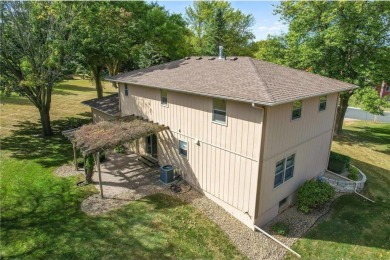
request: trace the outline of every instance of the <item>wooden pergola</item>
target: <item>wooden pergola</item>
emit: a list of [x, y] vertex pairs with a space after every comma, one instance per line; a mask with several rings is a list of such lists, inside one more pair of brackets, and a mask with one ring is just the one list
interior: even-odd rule
[[95, 161], [98, 173], [101, 198], [104, 198], [102, 184], [100, 164], [99, 155], [102, 151], [115, 148], [122, 144], [131, 142], [167, 129], [167, 127], [142, 118], [140, 117], [131, 115], [119, 118], [119, 119], [111, 121], [105, 121], [94, 124], [88, 124], [77, 128], [64, 131], [61, 133], [70, 140], [73, 145], [74, 165], [76, 170], [78, 170], [77, 161], [77, 150], [79, 149], [85, 158], [87, 156], [92, 153]]

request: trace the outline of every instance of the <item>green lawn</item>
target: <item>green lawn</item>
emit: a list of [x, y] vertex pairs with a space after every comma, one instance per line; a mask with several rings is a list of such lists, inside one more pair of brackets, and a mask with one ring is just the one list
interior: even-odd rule
[[[293, 249], [300, 253], [304, 259], [390, 259], [390, 124], [377, 124], [366, 122], [349, 122], [345, 125], [344, 135], [334, 139], [332, 150], [348, 155], [352, 158], [352, 163], [362, 170], [367, 176], [368, 180], [362, 193], [374, 200], [375, 204], [370, 203], [359, 197], [351, 195], [346, 195], [337, 200], [333, 205], [330, 215], [316, 226], [294, 245]], [[294, 257], [289, 254], [288, 259]]]
[[[57, 259], [222, 259], [241, 259], [245, 258], [234, 246], [225, 233], [204, 215], [193, 207], [167, 195], [157, 194], [129, 204], [115, 211], [96, 217], [86, 215], [80, 209], [80, 204], [84, 199], [97, 191], [92, 186], [79, 188], [75, 185], [82, 177], [59, 178], [53, 174], [55, 168], [71, 160], [72, 156], [71, 144], [61, 136], [60, 131], [90, 121], [89, 109], [79, 104], [81, 100], [94, 98], [96, 94], [90, 81], [84, 80], [66, 81], [55, 89], [53, 100], [53, 106], [51, 114], [55, 136], [48, 138], [41, 138], [37, 110], [22, 97], [1, 97], [1, 125], [2, 129], [0, 163], [1, 182], [0, 186], [1, 218], [0, 240], [1, 244], [0, 258]], [[107, 84], [106, 90], [109, 94], [116, 90]]]

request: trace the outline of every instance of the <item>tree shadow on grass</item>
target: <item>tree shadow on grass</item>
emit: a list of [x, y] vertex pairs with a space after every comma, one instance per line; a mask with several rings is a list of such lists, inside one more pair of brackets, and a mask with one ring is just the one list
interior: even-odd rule
[[53, 89], [56, 91], [62, 91], [66, 90], [71, 91], [88, 92], [93, 92], [97, 90], [93, 87], [93, 83], [94, 84], [91, 80], [91, 85], [90, 87], [86, 86], [85, 87], [83, 86], [71, 84], [60, 84]]
[[[337, 136], [333, 139], [342, 144], [351, 146], [357, 144], [362, 147], [371, 148], [375, 151], [386, 154], [390, 154], [390, 124], [378, 124], [378, 127], [373, 126], [367, 127], [369, 126], [355, 126], [351, 129], [343, 129], [343, 135]], [[378, 147], [380, 145], [386, 146], [382, 149], [374, 149], [374, 147]]]
[[61, 134], [62, 131], [78, 127], [91, 122], [91, 118], [84, 118], [70, 117], [64, 119], [51, 121], [52, 125], [53, 135], [49, 137], [42, 136], [41, 126], [39, 122], [23, 121], [13, 126], [17, 129], [12, 131], [11, 135], [1, 138], [1, 150], [10, 152], [12, 158], [23, 160], [33, 160], [45, 167], [58, 167], [69, 161], [72, 157], [73, 152], [71, 143]]
[[33, 106], [33, 104], [27, 99], [23, 97], [17, 96], [9, 96], [11, 97], [3, 96], [1, 94], [0, 99], [1, 97], [0, 105], [6, 105], [10, 104], [15, 105], [28, 105]]
[[66, 96], [69, 95], [76, 96], [77, 94], [62, 90], [56, 89], [54, 91], [53, 89], [53, 94], [56, 95], [62, 95]]

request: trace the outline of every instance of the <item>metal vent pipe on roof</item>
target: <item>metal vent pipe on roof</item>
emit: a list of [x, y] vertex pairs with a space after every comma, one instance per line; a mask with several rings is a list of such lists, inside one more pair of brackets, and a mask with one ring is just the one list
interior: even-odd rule
[[223, 46], [219, 46], [219, 59], [223, 59]]

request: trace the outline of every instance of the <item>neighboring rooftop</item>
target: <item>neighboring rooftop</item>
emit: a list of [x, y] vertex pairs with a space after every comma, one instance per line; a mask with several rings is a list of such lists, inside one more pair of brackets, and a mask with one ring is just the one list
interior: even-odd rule
[[120, 112], [118, 93], [101, 98], [97, 98], [89, 100], [84, 101], [80, 102], [83, 104], [91, 107], [102, 112], [112, 116], [117, 116], [121, 113]]
[[184, 92], [256, 103], [266, 105], [273, 105], [315, 96], [348, 90], [356, 88], [357, 86], [337, 80], [321, 76], [311, 73], [247, 57], [237, 57], [237, 59], [210, 59], [210, 57], [192, 57], [188, 58], [129, 72], [119, 74], [106, 79], [112, 81], [139, 85]]

